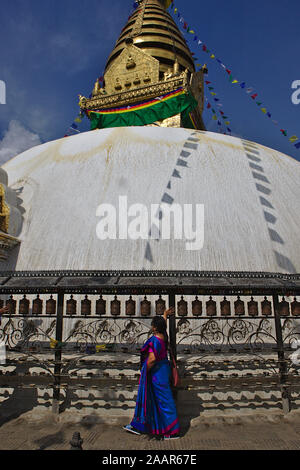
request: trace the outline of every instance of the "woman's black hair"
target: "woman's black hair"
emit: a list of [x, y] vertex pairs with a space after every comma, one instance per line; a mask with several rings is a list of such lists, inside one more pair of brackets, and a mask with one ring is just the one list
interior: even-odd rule
[[168, 349], [168, 339], [167, 328], [167, 324], [165, 320], [162, 316], [155, 316], [152, 321], [151, 324], [151, 325], [155, 327], [157, 331], [158, 332], [164, 335], [164, 339], [166, 344], [166, 348]]

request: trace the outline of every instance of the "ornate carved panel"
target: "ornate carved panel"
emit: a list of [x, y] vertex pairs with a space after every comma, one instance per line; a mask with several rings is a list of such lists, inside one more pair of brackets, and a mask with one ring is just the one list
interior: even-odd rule
[[105, 90], [109, 95], [118, 92], [122, 92], [138, 88], [144, 85], [152, 84], [159, 81], [159, 61], [142, 51], [134, 45], [128, 45], [114, 62], [105, 74]]

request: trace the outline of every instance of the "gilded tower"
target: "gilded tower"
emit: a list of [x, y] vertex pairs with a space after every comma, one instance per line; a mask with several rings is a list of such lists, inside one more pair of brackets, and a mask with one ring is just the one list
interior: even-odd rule
[[[136, 9], [123, 29], [107, 62], [102, 83], [97, 79], [90, 98], [80, 97], [79, 105], [88, 115], [99, 112], [107, 116], [111, 110], [122, 109], [132, 106], [136, 109], [146, 103], [176, 94], [180, 90], [194, 99], [194, 105], [188, 114], [194, 128], [205, 130], [202, 118], [203, 104], [203, 71], [196, 72], [193, 57], [182, 34], [166, 9], [168, 0], [140, 0]], [[147, 121], [146, 125], [155, 125], [165, 127], [186, 127], [182, 112], [176, 112], [176, 108], [169, 112], [170, 116], [163, 110], [162, 115], [152, 122]]]

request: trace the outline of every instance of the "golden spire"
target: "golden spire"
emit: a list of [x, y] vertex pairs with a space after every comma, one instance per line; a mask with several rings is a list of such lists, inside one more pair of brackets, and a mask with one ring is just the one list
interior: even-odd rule
[[[93, 110], [126, 106], [152, 99], [173, 91], [182, 86], [187, 92], [191, 92], [198, 102], [198, 106], [194, 113], [193, 119], [196, 123], [197, 128], [204, 129], [201, 115], [203, 110], [203, 73], [195, 71], [193, 56], [184, 38], [173, 19], [166, 10], [170, 3], [170, 0], [140, 0], [136, 9], [129, 18], [118, 39], [105, 67], [103, 88], [96, 82], [90, 100], [80, 96], [80, 107], [84, 110]], [[176, 127], [181, 127], [181, 119], [179, 114], [175, 119], [171, 118], [161, 125]]]
[[162, 0], [143, 0], [132, 15], [123, 29], [114, 49], [110, 55], [106, 65], [106, 70], [110, 67], [126, 46], [131, 43], [140, 49], [158, 60], [160, 65], [160, 71], [162, 74], [172, 67], [177, 59], [180, 71], [187, 69], [191, 72], [195, 71], [193, 58], [184, 38], [172, 18], [163, 5], [166, 3]]

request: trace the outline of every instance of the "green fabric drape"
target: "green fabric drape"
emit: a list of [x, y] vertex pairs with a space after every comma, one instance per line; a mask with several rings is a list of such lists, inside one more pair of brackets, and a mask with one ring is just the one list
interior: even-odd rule
[[146, 103], [141, 104], [140, 108], [135, 105], [133, 110], [112, 110], [109, 112], [102, 111], [96, 112], [91, 111], [88, 113], [91, 124], [91, 130], [105, 128], [117, 127], [140, 126], [144, 126], [160, 120], [166, 119], [180, 113], [187, 113], [192, 110], [197, 106], [197, 102], [192, 94], [186, 93], [178, 95], [165, 100], [160, 101], [159, 99], [154, 103], [149, 105]]

